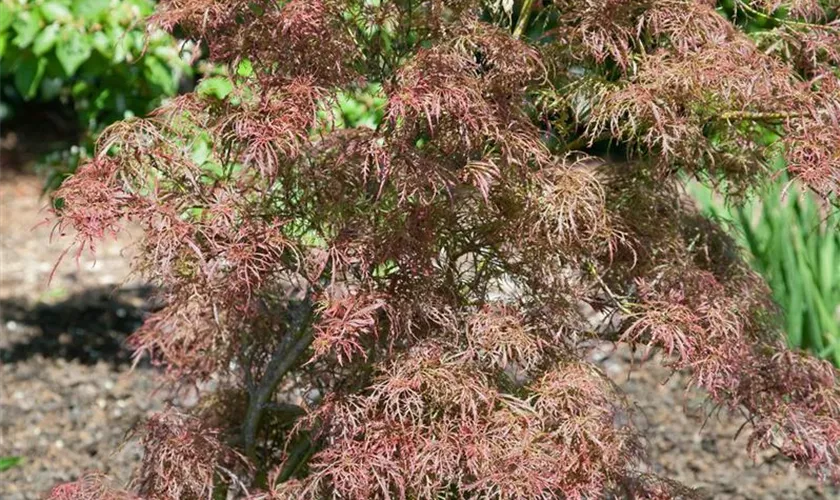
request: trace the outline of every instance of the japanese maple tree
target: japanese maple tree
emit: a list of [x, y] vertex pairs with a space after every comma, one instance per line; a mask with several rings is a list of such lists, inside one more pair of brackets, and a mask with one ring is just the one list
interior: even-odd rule
[[[836, 369], [824, 362], [786, 348], [770, 293], [721, 229], [698, 213], [680, 189], [683, 174], [710, 179], [736, 200], [770, 177], [779, 157], [796, 180], [830, 200], [840, 184], [840, 27], [836, 0], [735, 0], [727, 10], [705, 0], [562, 0], [552, 1], [404, 0], [164, 0], [150, 22], [204, 43], [212, 61], [228, 66], [231, 79], [210, 79], [195, 92], [173, 100], [148, 117], [114, 124], [100, 137], [98, 155], [56, 192], [58, 229], [74, 228], [79, 252], [131, 221], [143, 228], [134, 269], [159, 287], [164, 304], [130, 339], [139, 357], [150, 356], [176, 385], [215, 381], [218, 387], [187, 415], [173, 411], [154, 416], [138, 433], [146, 455], [128, 492], [107, 488], [98, 475], [55, 488], [51, 498], [292, 498], [692, 498], [692, 489], [644, 472], [644, 452], [625, 397], [585, 355], [594, 340], [660, 349], [673, 370], [685, 370], [717, 406], [748, 415], [751, 451], [774, 447], [814, 475], [840, 481], [840, 393]], [[339, 119], [341, 104], [353, 98], [377, 102], [373, 121], [354, 127]], [[758, 18], [771, 27], [753, 35], [743, 28]], [[609, 145], [613, 159], [595, 156]]]

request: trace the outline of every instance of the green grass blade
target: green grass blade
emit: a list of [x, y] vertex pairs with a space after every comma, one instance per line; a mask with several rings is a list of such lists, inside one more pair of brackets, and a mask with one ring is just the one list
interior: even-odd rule
[[3, 472], [19, 465], [22, 461], [22, 457], [16, 456], [7, 456], [3, 457], [0, 457], [0, 472]]

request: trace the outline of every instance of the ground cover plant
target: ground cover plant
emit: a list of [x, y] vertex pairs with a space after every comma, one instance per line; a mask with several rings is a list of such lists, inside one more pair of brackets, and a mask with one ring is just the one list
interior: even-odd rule
[[[290, 0], [281, 2], [166, 0], [149, 22], [206, 43], [211, 61], [228, 66], [231, 77], [207, 79], [195, 92], [172, 100], [147, 118], [116, 123], [100, 137], [97, 155], [55, 193], [58, 234], [73, 226], [78, 253], [132, 221], [143, 227], [135, 268], [160, 287], [164, 306], [131, 339], [138, 357], [149, 356], [163, 367], [176, 387], [212, 381], [219, 387], [187, 415], [173, 410], [155, 416], [134, 431], [146, 454], [133, 482], [121, 491], [96, 474], [54, 488], [50, 498], [567, 498], [691, 498], [698, 492], [644, 471], [643, 438], [629, 420], [630, 403], [584, 356], [592, 341], [605, 340], [664, 350], [669, 368], [691, 372], [691, 386], [704, 389], [715, 406], [748, 415], [751, 451], [773, 448], [816, 476], [840, 481], [840, 395], [836, 370], [829, 363], [787, 349], [770, 291], [720, 227], [695, 210], [680, 188], [681, 174], [713, 179], [735, 200], [770, 176], [769, 163], [784, 154], [788, 173], [823, 199], [831, 199], [840, 179], [840, 81], [836, 72], [840, 36], [833, 2], [737, 2], [718, 10], [712, 1], [564, 0], [546, 2]], [[745, 33], [744, 17], [775, 22], [758, 38]], [[609, 146], [612, 155], [591, 156]]]

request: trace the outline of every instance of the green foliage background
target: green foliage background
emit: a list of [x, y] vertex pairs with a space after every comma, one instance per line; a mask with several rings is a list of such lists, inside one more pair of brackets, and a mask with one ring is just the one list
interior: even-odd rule
[[146, 31], [145, 19], [154, 11], [154, 0], [0, 0], [0, 119], [21, 118], [28, 112], [28, 104], [57, 102], [75, 112], [83, 134], [82, 143], [70, 151], [59, 151], [41, 160], [55, 177], [74, 169], [79, 157], [85, 153], [96, 134], [112, 122], [133, 116], [141, 116], [158, 106], [163, 98], [175, 95], [183, 82], [189, 82], [194, 72], [189, 62], [190, 53], [173, 37], [162, 31]]

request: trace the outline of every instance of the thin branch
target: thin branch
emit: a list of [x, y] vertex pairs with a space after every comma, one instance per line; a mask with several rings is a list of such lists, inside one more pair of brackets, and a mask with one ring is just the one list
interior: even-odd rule
[[753, 16], [762, 18], [763, 19], [785, 25], [808, 30], [818, 29], [835, 32], [840, 32], [840, 28], [827, 25], [779, 18], [769, 14], [760, 11], [752, 7], [749, 3], [742, 0], [735, 0], [736, 8], [739, 8]]
[[589, 261], [588, 266], [589, 270], [600, 286], [617, 308], [626, 315], [632, 315], [633, 313], [626, 304], [619, 299], [611, 290], [601, 277], [593, 264]]
[[575, 139], [565, 144], [559, 152], [565, 152], [576, 151], [581, 149], [590, 147], [601, 141], [607, 140], [612, 138], [611, 134], [607, 133], [602, 133], [597, 136], [593, 137], [586, 134], [582, 134]]
[[285, 482], [294, 475], [312, 454], [313, 444], [309, 436], [304, 435], [291, 451], [278, 477], [279, 482]]
[[795, 118], [800, 118], [810, 113], [803, 111], [789, 111], [767, 112], [735, 111], [723, 112], [718, 116], [718, 120], [731, 121], [777, 121]]
[[312, 316], [312, 306], [307, 299], [303, 304], [304, 311], [294, 316], [292, 323], [294, 327], [278, 346], [273, 353], [263, 376], [258, 385], [250, 394], [247, 412], [243, 425], [242, 438], [246, 455], [253, 461], [256, 457], [256, 437], [263, 412], [281, 380], [296, 365], [300, 358], [312, 343], [314, 337], [310, 327], [310, 320]]

